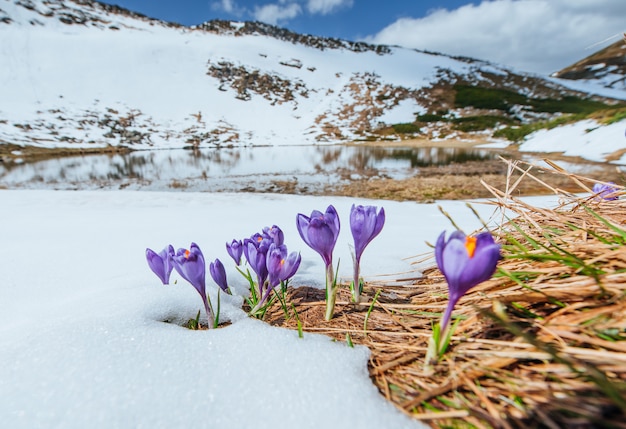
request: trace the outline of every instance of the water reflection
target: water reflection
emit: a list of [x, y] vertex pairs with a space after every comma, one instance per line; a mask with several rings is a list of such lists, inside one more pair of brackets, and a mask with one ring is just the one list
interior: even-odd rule
[[21, 164], [11, 163], [0, 164], [0, 186], [8, 188], [98, 189], [103, 188], [149, 189], [154, 190], [190, 189], [204, 191], [236, 191], [241, 190], [280, 191], [280, 187], [289, 184], [292, 192], [307, 192], [333, 184], [362, 177], [387, 177], [399, 179], [418, 174], [421, 167], [492, 159], [497, 153], [481, 149], [438, 148], [419, 148], [411, 149], [332, 146], [292, 146], [288, 147], [255, 147], [190, 150], [164, 150], [135, 152], [127, 154], [77, 156]]

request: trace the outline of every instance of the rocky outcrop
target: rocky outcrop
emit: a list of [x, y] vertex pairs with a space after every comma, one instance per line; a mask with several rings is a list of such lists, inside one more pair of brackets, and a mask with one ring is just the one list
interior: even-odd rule
[[286, 29], [264, 23], [247, 21], [242, 23], [222, 20], [212, 20], [192, 28], [218, 34], [226, 34], [238, 36], [249, 35], [268, 36], [276, 39], [307, 46], [322, 50], [329, 49], [346, 49], [355, 52], [366, 52], [370, 51], [381, 55], [388, 54], [392, 51], [388, 46], [382, 45], [375, 45], [362, 42], [354, 42], [342, 40], [334, 38], [328, 38], [295, 33]]
[[257, 69], [249, 69], [241, 65], [237, 66], [231, 62], [221, 61], [214, 64], [209, 61], [209, 66], [207, 74], [219, 80], [220, 84], [219, 89], [225, 91], [230, 88], [236, 92], [236, 98], [243, 100], [249, 100], [252, 94], [257, 94], [269, 101], [271, 105], [280, 104], [288, 102], [295, 102], [295, 94], [306, 98], [308, 95], [308, 90], [304, 82], [295, 80], [289, 80], [274, 74], [265, 73]]

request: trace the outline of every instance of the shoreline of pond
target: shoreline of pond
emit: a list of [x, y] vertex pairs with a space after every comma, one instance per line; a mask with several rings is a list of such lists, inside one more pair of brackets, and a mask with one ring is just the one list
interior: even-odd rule
[[[419, 139], [397, 141], [353, 142], [337, 145], [250, 146], [197, 149], [197, 151], [180, 150], [122, 150], [118, 148], [68, 151], [62, 148], [34, 151], [13, 149], [14, 156], [24, 155], [21, 162], [0, 162], [0, 170], [25, 169], [32, 167], [30, 182], [10, 182], [0, 176], [0, 189], [113, 189], [224, 192], [247, 192], [338, 196], [405, 201], [431, 202], [442, 199], [469, 199], [491, 197], [481, 180], [499, 188], [506, 185], [508, 165], [498, 157], [523, 163], [530, 161], [538, 163], [545, 158], [563, 164], [565, 170], [573, 168], [572, 173], [603, 181], [625, 182], [619, 165], [596, 162], [555, 153], [533, 154], [516, 150], [516, 146], [496, 147], [483, 140], [464, 140], [434, 141]], [[87, 166], [84, 161], [100, 154], [117, 159], [111, 173], [99, 178], [92, 173], [85, 179], [73, 176], [73, 170], [64, 171], [64, 162], [76, 164], [71, 168], [99, 170], [101, 166]], [[569, 191], [568, 184], [557, 179], [558, 175], [550, 174], [550, 168], [536, 166], [530, 171], [552, 186]], [[317, 158], [299, 172], [287, 169], [300, 147], [303, 153]], [[539, 195], [547, 193], [545, 186], [526, 184], [515, 191], [520, 195]], [[275, 164], [284, 170], [258, 170], [258, 164], [274, 162], [267, 152], [276, 157], [287, 151], [293, 156], [279, 159]], [[152, 158], [167, 158], [184, 157], [186, 164], [177, 168], [170, 162], [162, 161], [161, 167], [147, 165]], [[59, 169], [59, 178], [51, 178], [38, 170]], [[158, 171], [156, 179], [144, 176], [151, 168]], [[410, 164], [402, 172], [394, 165], [400, 163]], [[127, 165], [133, 158], [138, 158], [136, 167]], [[52, 155], [42, 159], [42, 154]], [[345, 153], [354, 153], [351, 158]]]

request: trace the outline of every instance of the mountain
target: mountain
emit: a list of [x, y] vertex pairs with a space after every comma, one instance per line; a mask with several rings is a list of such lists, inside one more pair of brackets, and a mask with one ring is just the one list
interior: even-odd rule
[[605, 87], [626, 90], [626, 39], [620, 40], [581, 60], [553, 74], [554, 77], [565, 79], [600, 82]]
[[603, 86], [517, 72], [506, 67], [477, 60], [423, 51], [301, 35], [273, 26], [252, 22], [212, 21], [192, 28], [161, 21], [118, 7], [87, 0], [0, 0], [0, 146], [13, 150], [18, 146], [94, 149], [123, 147], [133, 149], [235, 145], [285, 145], [418, 136], [430, 138], [451, 138], [476, 134], [487, 137], [490, 129], [552, 118], [578, 105], [611, 106], [626, 98], [625, 92]]

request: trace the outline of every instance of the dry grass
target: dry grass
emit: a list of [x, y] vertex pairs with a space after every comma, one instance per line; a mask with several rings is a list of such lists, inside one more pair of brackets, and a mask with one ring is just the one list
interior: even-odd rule
[[[626, 428], [626, 255], [626, 200], [600, 201], [591, 197], [582, 198], [548, 186], [549, 190], [562, 196], [563, 204], [554, 209], [533, 207], [511, 196], [522, 181], [541, 181], [510, 162], [508, 179], [503, 191], [484, 184], [494, 198], [491, 204], [516, 216], [514, 221], [502, 221], [492, 232], [503, 246], [503, 259], [494, 278], [472, 289], [457, 305], [453, 316], [460, 320], [446, 355], [429, 370], [425, 369], [425, 357], [432, 324], [438, 321], [447, 303], [447, 287], [441, 273], [432, 266], [424, 268], [425, 260], [415, 260], [416, 271], [410, 283], [386, 281], [366, 284], [367, 304], [350, 304], [347, 286], [340, 291], [333, 321], [324, 321], [324, 291], [308, 288], [289, 289], [289, 299], [295, 307], [304, 332], [324, 333], [338, 340], [365, 345], [371, 350], [370, 375], [382, 394], [404, 412], [437, 428], [594, 428], [605, 427]], [[276, 305], [265, 316], [269, 323], [297, 329], [297, 320], [293, 316], [286, 320], [282, 309]], [[553, 164], [555, 171], [567, 177], [587, 193], [593, 180], [566, 173]]]

